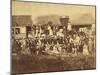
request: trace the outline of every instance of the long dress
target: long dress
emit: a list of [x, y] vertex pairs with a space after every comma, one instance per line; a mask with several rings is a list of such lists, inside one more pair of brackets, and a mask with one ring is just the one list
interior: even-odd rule
[[83, 55], [89, 55], [88, 47], [89, 46], [85, 45], [83, 47]]

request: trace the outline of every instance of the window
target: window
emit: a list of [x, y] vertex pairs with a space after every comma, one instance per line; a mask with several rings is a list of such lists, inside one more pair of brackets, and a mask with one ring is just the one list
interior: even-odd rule
[[20, 34], [20, 28], [15, 28], [15, 34]]

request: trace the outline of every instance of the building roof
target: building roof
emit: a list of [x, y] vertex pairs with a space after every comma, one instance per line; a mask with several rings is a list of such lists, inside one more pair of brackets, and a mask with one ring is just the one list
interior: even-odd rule
[[15, 26], [31, 26], [33, 23], [31, 17], [31, 15], [13, 15], [12, 18], [12, 25]]

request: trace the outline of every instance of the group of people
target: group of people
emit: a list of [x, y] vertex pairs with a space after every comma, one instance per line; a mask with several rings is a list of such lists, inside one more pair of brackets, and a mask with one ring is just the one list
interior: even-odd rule
[[12, 42], [12, 47], [13, 53], [24, 54], [32, 55], [35, 54], [37, 55], [42, 54], [48, 54], [52, 53], [57, 54], [67, 54], [69, 53], [78, 55], [76, 54], [80, 53], [84, 55], [88, 55], [93, 53], [94, 47], [94, 41], [95, 39], [91, 37], [90, 37], [86, 34], [84, 32], [74, 31], [67, 31], [66, 37], [65, 34], [64, 36], [63, 29], [59, 29], [59, 31], [55, 34], [57, 35], [53, 35], [52, 29], [49, 26], [48, 28], [49, 32], [49, 36], [45, 36], [44, 34], [44, 37], [42, 32], [41, 35], [43, 35], [38, 37], [39, 33], [38, 34], [38, 30], [36, 30], [35, 37], [33, 38], [29, 38], [17, 39], [13, 39]]

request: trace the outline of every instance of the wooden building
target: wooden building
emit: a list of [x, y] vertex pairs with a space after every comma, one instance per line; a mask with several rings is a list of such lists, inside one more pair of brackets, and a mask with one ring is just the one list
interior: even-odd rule
[[12, 18], [12, 38], [17, 39], [24, 38], [28, 38], [28, 34], [31, 32], [32, 22], [31, 15], [13, 15]]

